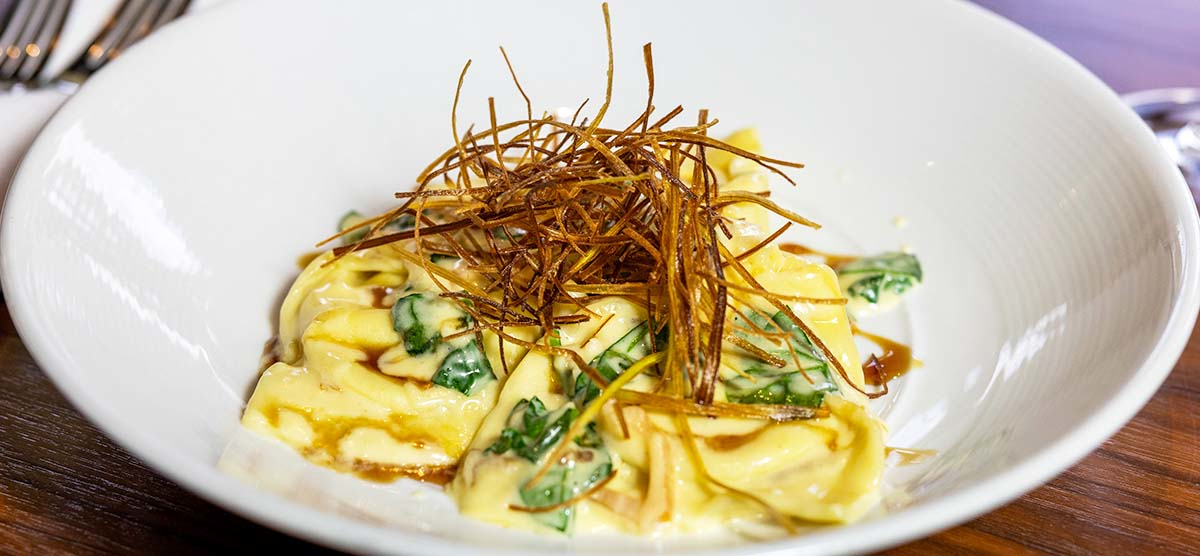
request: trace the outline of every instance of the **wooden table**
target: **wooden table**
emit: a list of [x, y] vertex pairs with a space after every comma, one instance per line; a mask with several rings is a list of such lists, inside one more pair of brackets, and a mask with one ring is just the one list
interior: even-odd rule
[[[331, 552], [279, 534], [222, 511], [164, 479], [113, 444], [70, 407], [31, 360], [4, 311], [0, 311], [0, 554], [92, 553], [191, 554], [270, 548], [303, 554]], [[1184, 355], [1165, 385], [1134, 421], [1073, 469], [1010, 505], [964, 525], [892, 551], [897, 554], [1014, 553], [1196, 553], [1200, 541], [1200, 335], [1194, 334]], [[1120, 92], [1164, 86], [1200, 86], [1200, 0], [1095, 0], [981, 0], [984, 5], [1022, 23], [1081, 60]]]

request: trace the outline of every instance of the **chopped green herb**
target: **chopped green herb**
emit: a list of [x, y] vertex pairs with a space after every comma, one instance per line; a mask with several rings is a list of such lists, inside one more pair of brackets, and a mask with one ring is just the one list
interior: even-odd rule
[[[416, 219], [412, 214], [405, 213], [401, 215], [384, 226], [384, 230], [392, 233], [410, 230], [415, 227]], [[338, 224], [339, 231], [345, 231], [367, 220], [368, 219], [357, 211], [351, 210], [341, 217]], [[347, 245], [355, 243], [363, 239], [370, 230], [372, 226], [364, 226], [342, 236], [342, 242]]]
[[[568, 490], [568, 484], [571, 470], [565, 466], [557, 465], [548, 471], [539, 483], [535, 485], [525, 485], [517, 490], [522, 503], [533, 508], [552, 506], [569, 499]], [[565, 532], [571, 524], [573, 515], [572, 508], [565, 508], [558, 511], [533, 514], [538, 521], [559, 531]]]
[[386, 229], [396, 232], [406, 231], [415, 228], [416, 223], [416, 219], [414, 215], [410, 213], [404, 213], [394, 219], [385, 226]]
[[[647, 322], [643, 322], [628, 332], [594, 359], [590, 363], [602, 376], [611, 381], [636, 362], [650, 354], [650, 341], [648, 332], [649, 328]], [[581, 373], [575, 379], [571, 397], [582, 407], [599, 395], [600, 389], [591, 379], [588, 375]]]
[[659, 330], [654, 336], [654, 347], [656, 347], [658, 351], [664, 351], [669, 343], [669, 335], [670, 337], [669, 327], [664, 325]]
[[589, 423], [582, 434], [574, 439], [575, 443], [580, 446], [590, 448], [597, 448], [603, 446], [603, 441], [596, 429], [596, 424], [594, 423]]
[[472, 395], [485, 383], [495, 377], [487, 358], [476, 339], [471, 339], [470, 342], [455, 350], [446, 356], [438, 370], [432, 378], [432, 383], [437, 385], [456, 390], [468, 396]]
[[[782, 359], [785, 363], [784, 367], [776, 368], [749, 354], [741, 359], [749, 361], [743, 371], [751, 377], [737, 376], [725, 380], [726, 397], [730, 402], [748, 404], [779, 404], [818, 407], [822, 403], [825, 393], [838, 391], [831, 377], [827, 363], [806, 335], [783, 311], [774, 314], [770, 321], [758, 313], [752, 313], [749, 320], [766, 332], [789, 332], [788, 346], [784, 346], [774, 339], [743, 333], [738, 334], [764, 351]], [[735, 317], [735, 322], [741, 321], [741, 317]]]
[[[768, 333], [787, 332], [792, 335], [788, 338], [788, 345], [784, 346], [778, 339], [740, 332], [737, 334], [762, 350], [783, 359], [795, 370], [793, 351], [800, 364], [800, 369], [816, 369], [825, 365], [825, 361], [802, 330], [791, 321], [783, 311], [774, 314], [770, 320], [757, 313], [750, 313], [750, 321], [758, 328]], [[744, 324], [744, 320], [739, 316], [733, 319], [735, 323]]]
[[[532, 508], [540, 508], [557, 505], [576, 497], [607, 477], [612, 471], [612, 459], [594, 425], [590, 424], [582, 435], [574, 439], [579, 452], [569, 464], [555, 463], [538, 483], [531, 485], [527, 483], [518, 489], [518, 495], [523, 505]], [[516, 455], [536, 464], [549, 450], [559, 442], [579, 413], [574, 403], [569, 402], [554, 412], [549, 412], [538, 397], [519, 401], [510, 413], [507, 426], [496, 441], [484, 451], [494, 454], [504, 454], [510, 451]], [[537, 520], [560, 531], [567, 531], [574, 513], [570, 506], [554, 511], [533, 514]]]
[[[772, 316], [772, 321], [781, 331], [791, 333], [789, 340], [792, 349], [800, 361], [801, 369], [807, 369], [826, 366], [825, 359], [801, 328], [794, 323], [785, 312], [781, 311]], [[791, 355], [786, 348], [776, 355]], [[771, 331], [768, 326], [767, 331]]]
[[[338, 224], [338, 229], [343, 232], [365, 221], [367, 218], [356, 211], [351, 210], [340, 218]], [[365, 237], [371, 226], [363, 226], [341, 236], [342, 243], [347, 245], [356, 243]]]
[[781, 369], [765, 368], [752, 368], [745, 371], [754, 379], [741, 376], [734, 377], [725, 381], [727, 399], [733, 403], [793, 405], [819, 408], [826, 393], [836, 391], [836, 386], [830, 379], [827, 369], [823, 367], [817, 371], [795, 371], [777, 372]]
[[[544, 455], [547, 450], [557, 444], [580, 412], [572, 401], [553, 412], [548, 411], [542, 401], [536, 397], [519, 401], [511, 411], [508, 420], [508, 426], [502, 431], [499, 439], [485, 450], [490, 453], [503, 454], [511, 450], [517, 455], [535, 463]], [[603, 442], [595, 428], [595, 424], [591, 423], [580, 436], [574, 439], [576, 445], [587, 448], [594, 448], [602, 446]]]
[[878, 303], [884, 294], [889, 292], [897, 295], [901, 295], [922, 281], [923, 275], [918, 259], [911, 254], [892, 252], [876, 256], [861, 258], [845, 265], [838, 269], [839, 276], [848, 295], [860, 298], [872, 304]]
[[[525, 484], [517, 491], [523, 505], [532, 508], [541, 508], [561, 504], [585, 492], [612, 474], [612, 461], [607, 449], [587, 449], [591, 453], [589, 461], [576, 461], [569, 465], [555, 464], [536, 485]], [[574, 514], [573, 507], [569, 506], [554, 511], [531, 514], [540, 522], [559, 531], [565, 532], [571, 525]]]
[[490, 453], [503, 454], [511, 450], [516, 455], [535, 463], [552, 447], [557, 444], [570, 426], [571, 422], [578, 416], [578, 410], [571, 402], [554, 412], [548, 412], [543, 403], [536, 397], [519, 402], [510, 413], [508, 426], [501, 432], [501, 437], [486, 450]]
[[441, 340], [441, 335], [436, 326], [421, 317], [429, 315], [430, 307], [436, 300], [434, 296], [421, 293], [414, 293], [401, 298], [393, 305], [391, 313], [394, 330], [402, 335], [406, 351], [411, 355], [418, 355], [426, 353], [434, 349]]

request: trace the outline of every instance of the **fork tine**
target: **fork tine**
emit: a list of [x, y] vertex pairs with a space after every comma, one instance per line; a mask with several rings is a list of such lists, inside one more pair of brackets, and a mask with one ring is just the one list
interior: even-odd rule
[[40, 33], [36, 36], [34, 41], [26, 49], [26, 59], [17, 72], [16, 79], [23, 82], [32, 80], [45, 63], [58, 40], [72, 0], [52, 0], [46, 19]]
[[31, 14], [34, 4], [34, 0], [19, 0], [13, 8], [7, 23], [3, 31], [0, 35], [0, 62], [6, 61], [10, 58], [18, 58], [21, 52], [17, 44], [17, 40]]
[[[17, 12], [19, 7], [23, 2], [23, 0], [13, 0], [0, 3], [0, 35], [3, 35], [9, 27], [9, 22]], [[4, 45], [0, 44], [0, 57], [4, 56]]]
[[148, 0], [126, 0], [109, 26], [104, 30], [88, 49], [82, 64], [84, 73], [91, 73], [107, 62], [111, 55], [112, 49], [126, 36], [148, 4]]
[[64, 78], [69, 81], [79, 82], [119, 55], [125, 50], [160, 27], [183, 15], [192, 0], [125, 0], [118, 13], [89, 48], [87, 54], [70, 69]]
[[15, 76], [17, 70], [26, 57], [26, 51], [31, 50], [30, 46], [44, 24], [49, 7], [50, 0], [35, 0], [29, 16], [16, 39], [6, 50], [8, 56], [0, 66], [0, 80], [12, 80]]
[[16, 6], [20, 1], [13, 1], [11, 2], [6, 2], [0, 5], [0, 26], [0, 30], [4, 29], [7, 25], [8, 18], [15, 10]]
[[159, 16], [154, 22], [150, 30], [152, 32], [179, 17], [187, 8], [190, 4], [191, 0], [168, 0], [166, 7], [160, 12]]
[[165, 6], [165, 2], [161, 0], [151, 0], [143, 11], [139, 15], [127, 34], [123, 37], [118, 44], [111, 49], [109, 60], [114, 59], [130, 46], [138, 41], [149, 33], [153, 28], [152, 26]]

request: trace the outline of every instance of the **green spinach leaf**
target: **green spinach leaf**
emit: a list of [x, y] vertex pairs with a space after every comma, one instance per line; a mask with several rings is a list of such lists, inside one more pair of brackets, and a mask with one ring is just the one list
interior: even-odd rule
[[441, 340], [441, 336], [434, 323], [430, 323], [424, 318], [430, 311], [431, 305], [435, 302], [435, 298], [431, 295], [423, 293], [413, 293], [399, 299], [392, 307], [391, 314], [394, 330], [402, 336], [406, 351], [411, 355], [418, 355], [431, 352]]
[[456, 390], [468, 396], [472, 395], [484, 384], [494, 378], [494, 373], [487, 358], [476, 339], [472, 338], [468, 343], [448, 354], [432, 378], [432, 382], [437, 385]]
[[837, 271], [844, 285], [849, 282], [846, 290], [848, 295], [860, 298], [872, 304], [878, 303], [884, 294], [889, 292], [899, 296], [921, 282], [923, 278], [923, 273], [918, 259], [911, 254], [891, 252], [876, 256], [861, 258], [842, 266]]
[[[651, 354], [648, 322], [643, 322], [632, 329], [593, 359], [589, 364], [610, 382], [639, 360]], [[600, 389], [588, 375], [579, 373], [571, 390], [573, 399], [582, 408], [600, 393]]]
[[[730, 402], [748, 404], [782, 404], [815, 407], [820, 406], [826, 393], [837, 391], [837, 387], [830, 374], [828, 363], [802, 329], [793, 322], [783, 311], [779, 311], [769, 320], [756, 312], [749, 315], [750, 320], [766, 333], [783, 332], [788, 333], [786, 345], [773, 338], [744, 333], [739, 334], [764, 351], [782, 359], [786, 365], [781, 368], [774, 367], [748, 353], [741, 359], [748, 362], [742, 370], [749, 376], [736, 376], [724, 380], [726, 397]], [[742, 321], [741, 317], [735, 317], [735, 321]]]

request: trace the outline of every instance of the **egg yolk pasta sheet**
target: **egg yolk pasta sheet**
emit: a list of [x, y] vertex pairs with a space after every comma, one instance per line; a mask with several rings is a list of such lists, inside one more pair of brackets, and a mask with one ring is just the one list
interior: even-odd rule
[[[387, 246], [357, 253], [336, 260], [327, 252], [309, 263], [290, 289], [280, 311], [279, 334], [273, 351], [279, 358], [265, 369], [243, 416], [244, 426], [283, 440], [315, 463], [385, 481], [402, 475], [446, 481], [499, 392], [500, 344], [495, 334], [482, 333], [482, 348], [473, 334], [446, 339], [469, 325], [454, 304], [439, 298], [428, 274], [394, 254], [404, 246]], [[509, 362], [519, 361], [525, 350], [511, 342], [504, 346]], [[513, 328], [510, 333], [532, 337], [535, 331]], [[458, 262], [441, 262], [454, 271]]]

